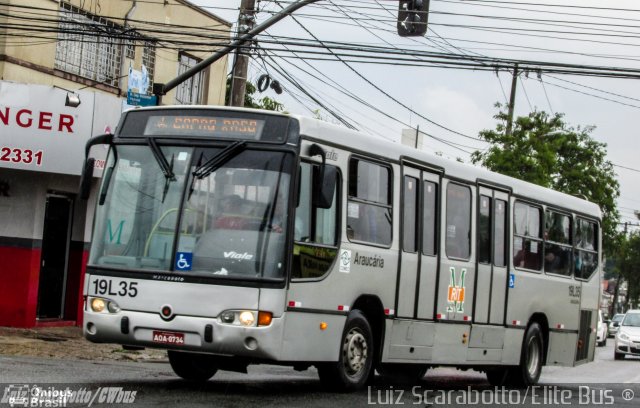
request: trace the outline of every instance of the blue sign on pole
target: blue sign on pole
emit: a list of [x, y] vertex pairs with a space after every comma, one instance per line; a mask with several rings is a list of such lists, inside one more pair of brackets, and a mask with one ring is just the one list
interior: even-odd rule
[[153, 95], [149, 95], [132, 92], [130, 89], [127, 93], [127, 104], [134, 106], [157, 106], [157, 96]]
[[509, 288], [515, 288], [515, 276], [514, 274], [510, 274], [509, 279]]

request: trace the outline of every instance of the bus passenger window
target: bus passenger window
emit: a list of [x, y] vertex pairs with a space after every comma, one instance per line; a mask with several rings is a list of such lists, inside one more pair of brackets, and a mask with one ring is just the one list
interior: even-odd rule
[[571, 218], [567, 215], [558, 213], [554, 211], [547, 210], [545, 214], [545, 242], [544, 265], [545, 272], [550, 273], [564, 275], [572, 275], [571, 260], [572, 256], [571, 235]]
[[486, 196], [481, 196], [480, 200], [480, 204], [478, 224], [478, 262], [486, 264], [491, 263], [491, 231], [492, 227], [491, 222], [491, 198]]
[[456, 184], [450, 183], [447, 187], [446, 218], [446, 253], [449, 258], [469, 259], [470, 255], [471, 231], [471, 191], [468, 187]]
[[331, 207], [326, 209], [313, 207], [313, 186], [317, 184], [320, 172], [318, 166], [314, 164], [303, 162], [300, 167], [300, 181], [298, 205], [295, 212], [294, 244], [292, 279], [319, 278], [326, 274], [333, 264], [337, 254], [337, 249], [338, 235], [337, 237], [339, 183], [336, 183], [336, 189]]
[[425, 181], [423, 185], [423, 198], [424, 202], [423, 221], [423, 251], [424, 255], [434, 256], [437, 252], [437, 239], [436, 239], [438, 207], [438, 192], [436, 183]]
[[574, 269], [575, 277], [581, 279], [589, 279], [597, 269], [598, 263], [598, 227], [596, 223], [578, 218], [576, 224], [576, 229], [575, 262]]
[[347, 236], [350, 240], [386, 246], [390, 245], [392, 240], [392, 221], [391, 190], [391, 171], [390, 167], [358, 159], [351, 159], [349, 167], [349, 183], [347, 217]]
[[494, 265], [498, 267], [502, 267], [506, 266], [506, 225], [507, 221], [506, 216], [506, 201], [502, 200], [496, 199], [494, 203], [494, 248], [493, 253]]
[[543, 246], [540, 228], [541, 211], [540, 208], [519, 202], [516, 202], [514, 210], [514, 241], [513, 252], [514, 256], [513, 260], [515, 268], [521, 268], [538, 271], [542, 268]]
[[418, 246], [417, 224], [418, 198], [418, 181], [415, 177], [405, 176], [404, 179], [404, 190], [403, 213], [403, 248], [405, 252], [416, 253]]

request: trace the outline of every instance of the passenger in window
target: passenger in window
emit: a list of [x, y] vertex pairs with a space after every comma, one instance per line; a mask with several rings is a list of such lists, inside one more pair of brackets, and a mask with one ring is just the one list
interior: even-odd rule
[[550, 250], [545, 253], [545, 271], [552, 273], [563, 273], [565, 267], [565, 263], [561, 251]]
[[518, 251], [514, 257], [514, 266], [527, 269], [536, 270], [540, 270], [540, 252], [538, 247], [540, 243], [529, 241], [525, 241], [523, 247]]

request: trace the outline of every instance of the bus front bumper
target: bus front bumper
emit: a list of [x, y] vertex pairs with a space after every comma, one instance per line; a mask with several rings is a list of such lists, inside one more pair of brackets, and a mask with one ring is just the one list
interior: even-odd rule
[[250, 327], [221, 323], [217, 319], [191, 316], [176, 316], [169, 321], [163, 320], [159, 314], [133, 311], [122, 311], [118, 313], [98, 313], [85, 310], [83, 330], [85, 338], [94, 343], [114, 343], [129, 346], [172, 349], [269, 360], [280, 360], [284, 322], [284, 318], [273, 318], [270, 326]]

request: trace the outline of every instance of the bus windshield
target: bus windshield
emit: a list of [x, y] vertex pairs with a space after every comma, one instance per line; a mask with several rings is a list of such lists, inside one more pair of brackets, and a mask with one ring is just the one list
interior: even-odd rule
[[109, 156], [106, 167], [111, 176], [104, 178], [97, 210], [95, 228], [89, 265], [123, 269], [160, 271], [203, 276], [259, 279], [284, 277], [285, 238], [292, 156], [283, 152], [250, 150], [243, 145], [231, 144], [225, 148], [203, 147], [183, 147], [159, 145], [155, 149], [148, 145], [117, 145]]

